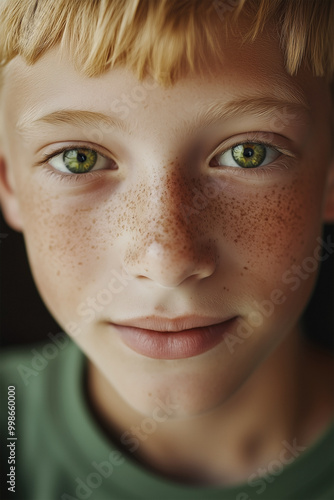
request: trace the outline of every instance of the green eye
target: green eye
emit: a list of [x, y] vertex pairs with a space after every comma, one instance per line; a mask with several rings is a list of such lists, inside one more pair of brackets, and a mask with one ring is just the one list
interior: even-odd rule
[[97, 153], [93, 150], [81, 148], [75, 148], [77, 149], [68, 150], [63, 153], [63, 160], [66, 167], [70, 172], [78, 174], [85, 173], [89, 172], [95, 165], [97, 161]]
[[245, 168], [252, 168], [257, 167], [262, 164], [265, 159], [266, 155], [266, 148], [264, 145], [252, 143], [245, 143], [236, 146], [232, 148], [232, 156], [238, 165]]
[[245, 169], [263, 167], [277, 159], [281, 153], [273, 147], [270, 147], [264, 144], [251, 142], [246, 142], [237, 145], [222, 153], [217, 155], [214, 159], [215, 166], [236, 167], [240, 167]]

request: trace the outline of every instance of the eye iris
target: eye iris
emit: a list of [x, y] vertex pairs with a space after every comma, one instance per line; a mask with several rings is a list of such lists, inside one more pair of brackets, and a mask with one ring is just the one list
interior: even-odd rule
[[232, 156], [239, 166], [246, 168], [254, 168], [259, 166], [264, 160], [266, 156], [266, 147], [260, 144], [250, 143], [243, 143], [245, 144], [240, 144], [232, 148]]
[[73, 173], [85, 173], [91, 170], [95, 166], [97, 159], [97, 152], [87, 149], [72, 149], [64, 152], [63, 156], [63, 160], [67, 169]]

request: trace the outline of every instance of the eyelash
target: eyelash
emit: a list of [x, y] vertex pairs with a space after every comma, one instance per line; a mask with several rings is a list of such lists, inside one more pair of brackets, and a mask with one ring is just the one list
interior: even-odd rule
[[[83, 144], [73, 144], [65, 148], [59, 148], [50, 153], [43, 155], [43, 159], [35, 164], [35, 166], [46, 166], [45, 174], [49, 177], [64, 182], [71, 182], [75, 183], [83, 180], [88, 181], [101, 177], [101, 170], [90, 172], [83, 174], [68, 174], [58, 171], [48, 164], [49, 160], [65, 152], [73, 149], [84, 148], [90, 149], [94, 151], [110, 162], [114, 161], [101, 152], [99, 148], [93, 149], [91, 145]], [[227, 148], [221, 149], [217, 147], [214, 153], [209, 159], [209, 163], [218, 156], [222, 155], [228, 151], [239, 145], [247, 142], [260, 144], [268, 148], [274, 149], [286, 157], [295, 158], [297, 157], [289, 151], [263, 139], [259, 133], [254, 133], [251, 135], [246, 135], [240, 140], [234, 143]], [[238, 173], [237, 175], [251, 175], [256, 176], [269, 174], [274, 168], [278, 169], [279, 167], [288, 168], [288, 166], [280, 156], [274, 162], [262, 167], [249, 168], [221, 166], [209, 167], [216, 170], [224, 170], [228, 169]], [[279, 165], [275, 164], [279, 160]]]

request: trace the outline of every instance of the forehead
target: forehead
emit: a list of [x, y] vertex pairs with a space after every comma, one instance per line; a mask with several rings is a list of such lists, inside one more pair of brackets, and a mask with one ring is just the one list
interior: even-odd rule
[[277, 99], [303, 107], [311, 112], [313, 120], [322, 114], [328, 115], [330, 104], [329, 86], [320, 78], [313, 78], [308, 71], [302, 69], [296, 77], [292, 77], [285, 71], [283, 57], [277, 40], [265, 33], [254, 42], [241, 45], [238, 38], [230, 35], [221, 45], [222, 60], [209, 60], [205, 71], [192, 72], [180, 80], [171, 88], [164, 88], [158, 85], [149, 76], [141, 83], [127, 68], [114, 68], [97, 77], [89, 78], [76, 71], [69, 55], [56, 46], [41, 57], [35, 64], [29, 66], [18, 56], [6, 67], [2, 106], [6, 115], [6, 122], [15, 128], [18, 124], [29, 123], [48, 113], [63, 109], [89, 110], [111, 115], [117, 101], [124, 103], [132, 98], [134, 102], [127, 103], [128, 108], [127, 119], [129, 126], [137, 124], [138, 114], [132, 111], [139, 107], [143, 113], [139, 118], [145, 121], [145, 115], [151, 120], [153, 114], [158, 126], [162, 107], [173, 127], [180, 118], [179, 114], [193, 116], [216, 101], [221, 99], [222, 105], [236, 98], [244, 102], [252, 98]]

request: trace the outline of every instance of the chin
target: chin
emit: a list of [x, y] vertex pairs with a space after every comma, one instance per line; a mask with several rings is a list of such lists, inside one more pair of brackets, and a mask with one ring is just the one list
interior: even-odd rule
[[146, 386], [142, 393], [123, 391], [119, 392], [124, 401], [137, 412], [146, 417], [156, 418], [158, 420], [164, 421], [179, 420], [199, 417], [210, 413], [225, 404], [237, 390], [240, 384], [235, 387], [225, 387], [216, 383], [205, 387], [196, 387], [191, 384], [164, 385], [163, 387], [155, 386]]

